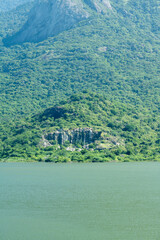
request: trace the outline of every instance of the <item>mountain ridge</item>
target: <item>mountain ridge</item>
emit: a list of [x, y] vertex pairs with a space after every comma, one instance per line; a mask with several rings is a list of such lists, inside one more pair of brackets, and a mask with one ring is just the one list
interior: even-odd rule
[[[104, 14], [94, 10], [95, 6], [85, 4], [86, 8], [81, 10], [92, 15], [77, 23], [69, 29], [38, 43], [28, 42], [7, 47], [0, 43], [0, 120], [0, 161], [8, 161], [12, 160], [57, 162], [76, 161], [96, 162], [111, 161], [159, 160], [160, 126], [160, 93], [159, 68], [160, 56], [159, 52], [160, 40], [160, 9], [158, 0], [131, 0], [124, 4], [125, 1], [111, 0], [112, 10], [107, 8]], [[0, 15], [0, 40], [8, 35], [12, 36], [21, 29], [27, 20], [27, 15], [33, 4], [28, 4]], [[83, 94], [73, 95], [78, 92], [83, 92]], [[96, 133], [100, 134], [98, 139]]]
[[[33, 114], [53, 105], [61, 99], [64, 99], [74, 93], [89, 89], [95, 92], [103, 93], [110, 99], [133, 104], [146, 106], [151, 112], [154, 111], [158, 113], [160, 100], [159, 91], [160, 86], [159, 77], [159, 64], [160, 60], [159, 47], [160, 42], [159, 37], [159, 32], [160, 20], [157, 1], [145, 0], [148, 4], [144, 5], [142, 0], [130, 1], [124, 6], [116, 1], [112, 2], [113, 11], [108, 11], [108, 15], [96, 14], [86, 20], [79, 22], [76, 27], [38, 43], [27, 43], [10, 47], [0, 46], [1, 55], [0, 62], [0, 85], [1, 89], [0, 106], [0, 117], [1, 121], [18, 118], [24, 115]], [[24, 19], [24, 11], [22, 7], [11, 13], [7, 13], [0, 16], [1, 27], [1, 38], [6, 36], [8, 32], [17, 32], [22, 26], [27, 19], [27, 12]]]
[[48, 37], [52, 37], [62, 32], [71, 28], [76, 24], [81, 21], [87, 19], [92, 15], [91, 10], [96, 12], [100, 14], [105, 14], [107, 11], [112, 9], [111, 5], [109, 0], [79, 0], [81, 1], [73, 0], [62, 0], [64, 1], [56, 0], [38, 0], [30, 12], [28, 19], [24, 26], [14, 35], [5, 40], [4, 42], [6, 45], [19, 44], [26, 42], [38, 42], [47, 39]]
[[[73, 93], [80, 92], [86, 89], [105, 94], [110, 99], [132, 104], [133, 106], [142, 105], [158, 114], [160, 101], [159, 90], [160, 86], [159, 77], [159, 64], [160, 60], [159, 47], [160, 41], [159, 36], [160, 17], [158, 7], [158, 1], [145, 0], [145, 5], [143, 0], [129, 1], [124, 5], [122, 1], [111, 1], [113, 10], [104, 15], [95, 13], [91, 18], [82, 21], [77, 24], [75, 28], [63, 32], [54, 37], [49, 38], [39, 43], [27, 43], [6, 48], [2, 43], [0, 46], [1, 55], [0, 62], [0, 86], [1, 90], [0, 103], [0, 117], [1, 121], [13, 120], [22, 116], [36, 113], [51, 106], [60, 100], [66, 98]], [[27, 12], [32, 4], [28, 7], [20, 7], [13, 11], [0, 15], [0, 21], [1, 25], [0, 38], [4, 38], [7, 34], [12, 35], [19, 30], [27, 19]]]
[[15, 1], [11, 0], [4, 0], [6, 1], [0, 0], [0, 13], [3, 12], [11, 11], [11, 10], [16, 8], [17, 7], [26, 3], [34, 1], [35, 0], [13, 0]]

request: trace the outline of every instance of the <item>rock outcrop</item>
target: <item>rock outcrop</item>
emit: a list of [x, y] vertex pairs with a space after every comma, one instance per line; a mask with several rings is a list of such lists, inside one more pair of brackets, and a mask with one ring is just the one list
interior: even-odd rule
[[37, 2], [31, 11], [29, 15], [28, 20], [19, 32], [15, 34], [15, 35], [4, 40], [4, 43], [9, 45], [14, 44], [19, 44], [25, 42], [36, 42], [41, 41], [49, 37], [54, 36], [65, 30], [72, 28], [75, 24], [82, 20], [87, 19], [91, 15], [93, 10], [97, 12], [102, 14], [106, 13], [108, 9], [111, 9], [111, 6], [109, 0], [38, 0]]
[[107, 10], [108, 9], [112, 9], [111, 5], [109, 1], [110, 0], [84, 0], [84, 1], [89, 7], [97, 12], [101, 13], [105, 13]]
[[[11, 0], [0, 0], [0, 12], [6, 12], [16, 8], [17, 7], [23, 4], [30, 2], [32, 2], [32, 0], [14, 0], [15, 1]], [[33, 0], [34, 1], [36, 0]]]
[[77, 128], [79, 129], [67, 130], [58, 130], [52, 133], [50, 133], [44, 136], [45, 138], [48, 142], [52, 140], [56, 141], [56, 143], [60, 145], [64, 145], [66, 143], [64, 142], [69, 142], [69, 143], [74, 145], [75, 144], [79, 144], [83, 146], [88, 144], [93, 143], [100, 138], [101, 134], [101, 132], [95, 131], [93, 129], [89, 128]]

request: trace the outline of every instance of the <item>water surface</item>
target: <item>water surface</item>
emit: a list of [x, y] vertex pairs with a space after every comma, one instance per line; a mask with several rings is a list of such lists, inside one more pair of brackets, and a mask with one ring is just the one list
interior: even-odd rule
[[113, 240], [160, 240], [160, 163], [118, 163], [96, 164], [52, 164], [30, 163], [0, 163], [0, 240]]

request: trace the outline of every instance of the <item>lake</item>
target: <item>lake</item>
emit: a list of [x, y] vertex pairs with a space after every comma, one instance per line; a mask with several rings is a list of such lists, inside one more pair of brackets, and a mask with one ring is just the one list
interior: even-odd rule
[[160, 240], [160, 163], [156, 162], [143, 162], [141, 163], [117, 163], [73, 164], [57, 164], [35, 163], [0, 163], [0, 240], [113, 240]]

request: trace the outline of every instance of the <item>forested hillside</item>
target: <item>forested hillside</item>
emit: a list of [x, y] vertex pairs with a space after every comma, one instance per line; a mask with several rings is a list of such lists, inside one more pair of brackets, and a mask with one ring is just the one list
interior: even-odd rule
[[[92, 17], [77, 24], [75, 28], [39, 43], [26, 43], [7, 48], [1, 45], [0, 49], [1, 53], [0, 62], [0, 81], [1, 95], [0, 104], [1, 118], [13, 118], [19, 115], [35, 113], [41, 109], [50, 106], [74, 92], [78, 92], [87, 89], [105, 93], [109, 99], [113, 99], [134, 104], [142, 104], [151, 109], [158, 110], [159, 106], [159, 90], [160, 86], [159, 75], [160, 58], [159, 49], [160, 44], [159, 31], [160, 22], [159, 13], [158, 1], [143, 0], [128, 1], [127, 5], [114, 1], [111, 3], [115, 11], [104, 16], [95, 13]], [[27, 13], [31, 5], [27, 5], [5, 15], [1, 15], [0, 19], [1, 25], [1, 38], [5, 38], [7, 34], [11, 35], [20, 29], [27, 19]]]
[[[146, 159], [159, 159], [159, 146], [160, 76], [160, 6], [158, 0], [134, 0], [124, 1], [110, 0], [111, 8], [107, 8], [104, 13], [95, 9], [87, 3], [86, 10], [89, 14], [86, 19], [82, 19], [66, 29], [62, 28], [61, 32], [50, 36], [43, 40], [39, 39], [35, 42], [31, 39], [19, 44], [9, 42], [17, 33], [23, 29], [30, 16], [30, 11], [32, 12], [33, 2], [28, 2], [10, 11], [0, 14], [0, 106], [1, 158], [5, 159], [23, 156], [24, 159], [33, 158], [37, 160], [45, 160], [47, 154], [52, 161], [51, 153], [44, 154], [47, 150], [39, 148], [39, 141], [42, 137], [42, 131], [46, 131], [52, 126], [44, 125], [51, 123], [56, 130], [68, 126], [68, 129], [83, 128], [94, 128], [108, 134], [102, 141], [108, 141], [112, 145], [106, 138], [115, 138], [122, 144], [117, 154], [113, 146], [111, 147], [114, 157], [105, 158], [125, 160], [129, 158]], [[81, 114], [76, 112], [76, 118], [71, 118], [69, 109], [67, 122], [63, 115], [58, 120], [54, 121], [54, 116], [39, 123], [39, 118], [31, 117], [37, 114], [41, 115], [43, 110], [63, 105], [60, 101], [68, 99], [71, 95], [88, 90], [102, 95], [112, 108], [103, 107], [98, 114], [94, 106], [95, 100], [90, 104], [86, 97], [84, 108], [80, 104], [80, 112], [85, 111], [86, 118], [80, 125]], [[115, 116], [108, 116], [105, 112], [113, 110], [117, 105]], [[75, 105], [78, 110], [78, 102], [69, 100], [75, 112]], [[124, 130], [126, 125], [132, 122], [130, 130]], [[125, 117], [121, 115], [121, 108], [125, 109]], [[66, 149], [67, 159], [73, 159]], [[93, 148], [99, 155], [98, 144]], [[100, 108], [104, 104], [100, 96]], [[24, 126], [18, 122], [22, 117]], [[65, 133], [72, 139], [67, 129]], [[107, 119], [100, 120], [103, 114]], [[85, 110], [91, 105], [89, 112]], [[99, 0], [90, 1], [99, 3]], [[80, 143], [79, 150], [83, 147]], [[52, 152], [54, 146], [50, 146]]]
[[160, 160], [160, 129], [159, 116], [152, 114], [146, 109], [142, 107], [133, 108], [133, 106], [119, 103], [107, 100], [104, 95], [92, 94], [94, 93], [86, 93], [73, 95], [68, 99], [48, 109], [41, 113], [31, 117], [17, 121], [11, 126], [0, 128], [1, 136], [0, 148], [1, 150], [0, 157], [1, 161], [14, 160], [18, 160], [25, 161], [29, 160], [53, 162], [80, 161], [93, 162], [116, 161], [149, 160]]

